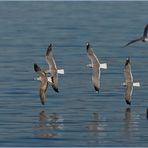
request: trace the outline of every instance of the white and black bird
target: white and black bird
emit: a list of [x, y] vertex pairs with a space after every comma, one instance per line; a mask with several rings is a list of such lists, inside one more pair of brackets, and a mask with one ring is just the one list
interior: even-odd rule
[[40, 100], [43, 106], [45, 103], [45, 97], [46, 99], [45, 94], [48, 87], [48, 80], [46, 76], [45, 72], [41, 71], [41, 68], [36, 64], [34, 64], [34, 68], [35, 72], [37, 72], [39, 75], [39, 77], [35, 78], [35, 80], [39, 80], [41, 82], [40, 85], [39, 90]]
[[133, 88], [133, 78], [132, 74], [131, 69], [130, 59], [128, 58], [127, 58], [125, 63], [124, 70], [125, 84], [125, 99], [126, 103], [130, 105], [131, 103]]
[[148, 42], [148, 36], [147, 38], [148, 28], [148, 24], [147, 24], [144, 29], [144, 32], [142, 37], [136, 39], [131, 41], [124, 46], [125, 47], [129, 45], [138, 41], [147, 42]]
[[135, 86], [139, 87], [140, 85], [140, 83], [138, 82], [133, 82], [133, 77], [132, 73], [131, 68], [130, 58], [127, 58], [124, 66], [124, 74], [125, 82], [123, 84], [125, 87], [125, 100], [127, 104], [131, 105], [132, 94], [133, 90], [133, 86]]
[[101, 65], [97, 57], [94, 53], [92, 48], [91, 48], [89, 43], [86, 44], [87, 55], [90, 60], [91, 60], [91, 64], [89, 64], [86, 66], [92, 68], [93, 72], [92, 77], [92, 83], [96, 92], [99, 92], [100, 86], [100, 75], [101, 73], [100, 68], [102, 68], [107, 69], [107, 65], [106, 63], [102, 64]]
[[59, 69], [58, 71], [56, 64], [52, 51], [52, 44], [50, 44], [47, 49], [46, 54], [46, 60], [49, 66], [45, 71], [45, 73], [50, 73], [50, 77], [48, 77], [48, 81], [50, 82], [52, 87], [54, 90], [54, 91], [59, 92], [58, 85], [58, 73], [60, 74], [64, 74], [64, 69]]

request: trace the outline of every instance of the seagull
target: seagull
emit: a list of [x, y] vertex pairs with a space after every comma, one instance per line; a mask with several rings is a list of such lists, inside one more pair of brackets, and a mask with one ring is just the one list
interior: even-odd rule
[[34, 64], [34, 68], [35, 72], [37, 72], [39, 75], [39, 77], [35, 78], [35, 80], [39, 80], [41, 82], [39, 90], [40, 100], [43, 106], [45, 103], [45, 94], [48, 87], [48, 80], [46, 76], [45, 72], [41, 71], [41, 68], [36, 64]]
[[125, 63], [124, 70], [125, 84], [125, 100], [127, 104], [131, 105], [131, 101], [133, 89], [133, 78], [131, 70], [130, 58], [127, 58]]
[[148, 42], [147, 31], [148, 33], [148, 24], [147, 24], [144, 29], [144, 31], [143, 36], [137, 39], [131, 41], [124, 46], [125, 47], [135, 42], [139, 41]]
[[123, 84], [125, 87], [125, 99], [127, 104], [131, 105], [132, 94], [133, 90], [133, 86], [138, 87], [140, 87], [140, 83], [138, 82], [133, 82], [133, 78], [131, 70], [131, 67], [130, 58], [127, 58], [124, 66], [124, 72], [125, 82]]
[[86, 44], [87, 54], [88, 58], [91, 60], [91, 64], [87, 65], [88, 67], [92, 68], [93, 72], [92, 77], [92, 83], [96, 92], [99, 92], [100, 86], [100, 63], [98, 59], [94, 53], [92, 48], [91, 48], [89, 43]]
[[64, 69], [57, 69], [56, 63], [54, 57], [53, 58], [52, 48], [52, 44], [50, 44], [47, 49], [46, 54], [46, 60], [49, 66], [45, 71], [45, 73], [50, 73], [50, 76], [52, 77], [48, 77], [48, 81], [50, 82], [52, 87], [54, 90], [54, 91], [58, 93], [59, 92], [58, 87], [58, 73], [60, 74], [64, 74]]
[[97, 57], [94, 53], [92, 48], [91, 48], [89, 43], [86, 44], [87, 54], [88, 58], [91, 60], [91, 64], [88, 64], [87, 67], [92, 68], [93, 72], [92, 77], [92, 83], [96, 92], [98, 93], [100, 88], [100, 72], [101, 74], [100, 68], [102, 68], [107, 69], [107, 65], [106, 63], [102, 64], [101, 65]]

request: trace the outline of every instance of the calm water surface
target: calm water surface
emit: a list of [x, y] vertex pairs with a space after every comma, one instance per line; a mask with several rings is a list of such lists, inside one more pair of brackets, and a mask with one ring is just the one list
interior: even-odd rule
[[[148, 62], [148, 44], [140, 42], [132, 45], [126, 48], [120, 48], [129, 41], [143, 34], [143, 29], [148, 19], [148, 2], [0, 2], [0, 103], [0, 146], [73, 146], [148, 146], [148, 120], [146, 117], [146, 110], [148, 106], [148, 77], [148, 70], [147, 66]], [[39, 83], [32, 79], [37, 76], [33, 69], [33, 64], [36, 63], [40, 65], [42, 69], [48, 67], [44, 57], [46, 49], [50, 42], [53, 44], [53, 50], [58, 68], [65, 68], [65, 75], [59, 75], [59, 87], [60, 93], [55, 93], [49, 86], [46, 96], [46, 103], [43, 107], [40, 102], [38, 91]], [[91, 63], [86, 54], [85, 43], [89, 41], [100, 61], [108, 63], [108, 70], [102, 70], [101, 77], [101, 89], [99, 94], [96, 94], [91, 84], [91, 70], [84, 65]], [[131, 108], [126, 104], [124, 98], [124, 89], [121, 85], [124, 79], [123, 74], [124, 63], [127, 57], [131, 57], [133, 77], [136, 81], [140, 81], [141, 87], [134, 87]]]

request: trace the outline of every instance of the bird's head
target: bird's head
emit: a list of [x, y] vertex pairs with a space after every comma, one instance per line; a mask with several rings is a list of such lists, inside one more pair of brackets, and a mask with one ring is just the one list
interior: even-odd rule
[[130, 59], [129, 56], [126, 60], [125, 66], [126, 64], [127, 66], [130, 62]]

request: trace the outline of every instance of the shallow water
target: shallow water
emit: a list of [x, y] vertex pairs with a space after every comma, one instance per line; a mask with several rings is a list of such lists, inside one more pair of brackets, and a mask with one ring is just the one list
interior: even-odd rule
[[[148, 127], [148, 119], [146, 118], [148, 80], [147, 76], [148, 72], [147, 66], [148, 56], [147, 48], [148, 44], [140, 42], [132, 45], [126, 48], [120, 48], [129, 41], [143, 34], [143, 29], [148, 19], [147, 12], [148, 2], [0, 2], [0, 56], [1, 54], [0, 63], [0, 118], [0, 146], [95, 146], [147, 146], [148, 137], [147, 133]], [[46, 68], [47, 64], [45, 60], [45, 55], [46, 49], [50, 42], [53, 44], [53, 51], [58, 68], [65, 68], [65, 74], [59, 76], [59, 87], [60, 93], [55, 93], [50, 86], [46, 94], [46, 101], [45, 106], [41, 106], [38, 93], [39, 82], [34, 81], [33, 78], [38, 76], [33, 69], [33, 64], [36, 63], [40, 65], [42, 69]], [[100, 93], [96, 94], [91, 84], [91, 70], [86, 67], [90, 62], [86, 54], [86, 50], [85, 43], [89, 41], [100, 61], [108, 63], [108, 70], [102, 70], [101, 77], [101, 86]], [[134, 87], [131, 107], [127, 106], [124, 97], [124, 87], [120, 85], [124, 81], [123, 72], [124, 63], [127, 57], [131, 57], [132, 69], [134, 80], [141, 82], [141, 87]]]

